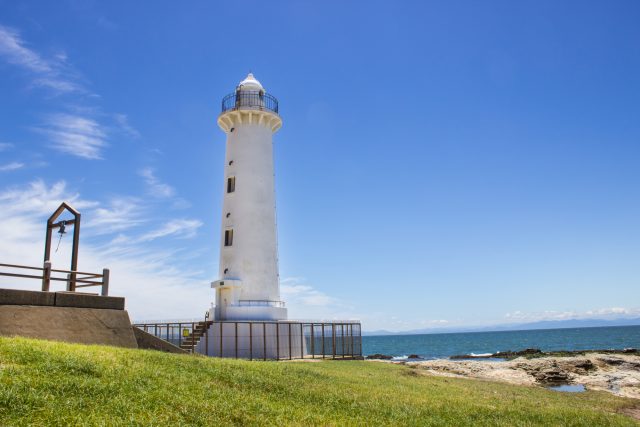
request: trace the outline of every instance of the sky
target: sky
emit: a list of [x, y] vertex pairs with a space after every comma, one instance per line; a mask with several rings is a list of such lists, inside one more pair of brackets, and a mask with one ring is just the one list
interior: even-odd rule
[[[217, 279], [225, 136], [216, 123], [222, 100], [251, 71], [279, 101], [283, 127], [274, 137], [281, 291], [292, 319], [362, 319], [364, 330], [395, 330], [486, 325], [575, 318], [640, 317], [640, 3], [636, 1], [398, 1], [184, 2], [0, 1], [0, 262], [41, 265], [46, 218], [65, 200], [82, 212], [79, 269], [91, 271], [111, 270], [111, 294], [125, 296], [130, 316], [136, 320], [201, 318], [214, 298], [209, 282]], [[65, 235], [53, 257], [54, 268], [68, 267], [71, 238]], [[38, 289], [39, 283], [4, 278], [1, 286]]]

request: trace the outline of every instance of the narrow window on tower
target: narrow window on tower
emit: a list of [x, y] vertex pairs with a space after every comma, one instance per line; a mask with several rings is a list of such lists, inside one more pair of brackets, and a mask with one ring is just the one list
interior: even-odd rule
[[233, 193], [235, 190], [235, 177], [229, 177], [227, 180], [227, 193]]
[[233, 242], [233, 229], [229, 229], [225, 230], [225, 246], [232, 246]]

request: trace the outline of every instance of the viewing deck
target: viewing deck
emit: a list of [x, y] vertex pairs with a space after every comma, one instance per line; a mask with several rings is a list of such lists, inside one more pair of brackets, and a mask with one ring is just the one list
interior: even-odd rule
[[237, 91], [224, 97], [222, 101], [222, 114], [228, 111], [233, 111], [241, 109], [269, 111], [278, 115], [278, 100], [273, 96], [262, 91]]

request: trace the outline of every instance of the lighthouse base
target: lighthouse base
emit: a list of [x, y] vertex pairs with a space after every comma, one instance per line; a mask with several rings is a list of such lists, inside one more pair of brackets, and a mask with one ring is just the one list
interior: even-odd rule
[[227, 322], [214, 322], [208, 330], [205, 336], [201, 338], [195, 350], [198, 353], [215, 357], [224, 357], [254, 359], [294, 359], [303, 358], [308, 355], [307, 344], [305, 339], [303, 323], [297, 322], [271, 322], [249, 321], [229, 321]]
[[253, 359], [261, 360], [266, 359], [284, 360], [306, 358], [357, 359], [362, 357], [361, 323], [357, 320], [309, 321], [253, 321], [249, 320], [227, 321], [206, 321], [199, 322], [153, 323], [133, 325], [141, 329], [188, 351], [192, 351], [211, 357], [219, 357]]

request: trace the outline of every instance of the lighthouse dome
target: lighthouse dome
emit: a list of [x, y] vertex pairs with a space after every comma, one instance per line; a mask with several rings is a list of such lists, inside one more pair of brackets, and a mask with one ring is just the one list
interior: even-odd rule
[[238, 90], [245, 91], [260, 91], [264, 90], [260, 82], [254, 77], [252, 73], [249, 73], [247, 77], [242, 81], [238, 84]]

